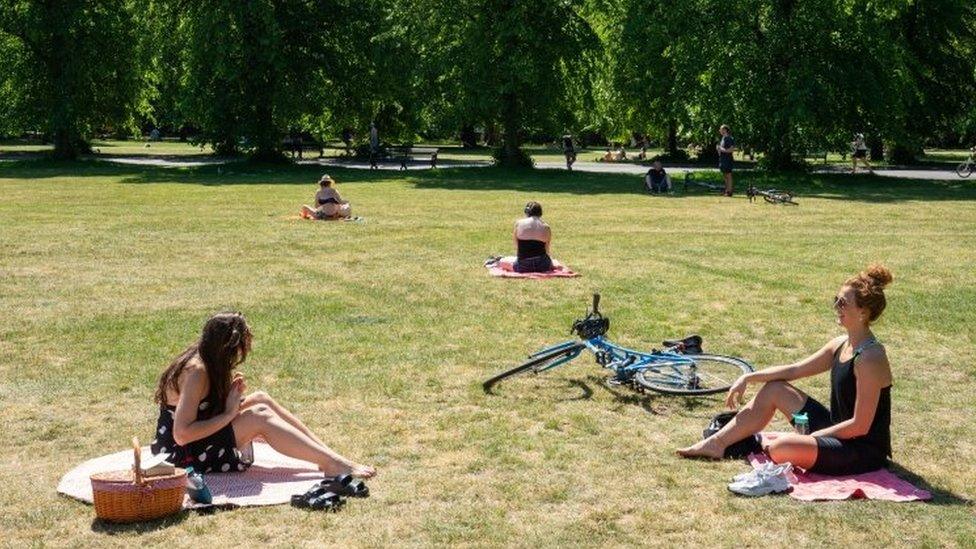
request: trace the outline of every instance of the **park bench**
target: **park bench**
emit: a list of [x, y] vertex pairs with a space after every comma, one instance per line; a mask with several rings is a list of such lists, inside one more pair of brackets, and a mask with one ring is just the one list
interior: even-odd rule
[[400, 161], [400, 170], [406, 170], [409, 162], [424, 160], [430, 162], [431, 168], [436, 168], [437, 157], [440, 149], [433, 147], [420, 147], [405, 145], [386, 148], [387, 157]]
[[801, 162], [807, 159], [822, 160], [823, 164], [827, 164], [828, 158], [828, 151], [823, 150], [819, 151], [809, 151], [794, 153], [793, 157], [798, 161]]
[[287, 136], [282, 140], [282, 146], [283, 150], [290, 152], [293, 157], [297, 156], [300, 160], [303, 156], [303, 151], [317, 151], [319, 158], [324, 157], [324, 146], [317, 140], [313, 137], [307, 135], [295, 137]]

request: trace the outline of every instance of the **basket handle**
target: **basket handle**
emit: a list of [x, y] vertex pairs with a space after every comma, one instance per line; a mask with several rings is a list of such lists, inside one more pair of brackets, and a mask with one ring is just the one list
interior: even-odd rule
[[144, 482], [141, 471], [141, 449], [138, 438], [139, 437], [135, 436], [132, 439], [132, 443], [134, 455], [134, 474], [135, 484], [142, 485]]

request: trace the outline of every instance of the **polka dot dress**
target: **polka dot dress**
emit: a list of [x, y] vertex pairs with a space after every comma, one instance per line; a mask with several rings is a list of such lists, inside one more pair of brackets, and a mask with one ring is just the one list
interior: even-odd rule
[[[171, 462], [180, 467], [192, 467], [196, 470], [204, 473], [217, 472], [239, 472], [247, 469], [251, 463], [242, 461], [240, 452], [236, 447], [236, 438], [231, 423], [209, 436], [182, 446], [176, 444], [172, 434], [174, 421], [175, 406], [162, 406], [160, 410], [155, 436], [150, 448], [153, 454], [168, 454]], [[210, 401], [201, 402], [198, 409], [197, 420], [204, 420], [212, 418], [214, 414]]]

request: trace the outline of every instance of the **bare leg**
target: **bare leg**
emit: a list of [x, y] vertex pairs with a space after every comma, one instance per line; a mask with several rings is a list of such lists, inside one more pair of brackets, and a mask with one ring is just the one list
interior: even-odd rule
[[789, 434], [777, 438], [764, 448], [775, 463], [789, 462], [793, 465], [807, 470], [815, 464], [818, 454], [818, 446], [815, 438], [809, 435]]
[[300, 216], [305, 219], [314, 219], [314, 209], [306, 205], [302, 205], [300, 213]]
[[327, 449], [327, 445], [323, 442], [300, 420], [283, 406], [278, 403], [267, 393], [263, 391], [257, 391], [247, 396], [241, 404], [241, 410], [261, 404], [267, 405], [279, 416], [321, 446]]
[[724, 173], [723, 175], [725, 186], [725, 195], [731, 196], [733, 191], [733, 187], [732, 174], [730, 173]]
[[677, 450], [677, 453], [683, 457], [698, 457], [716, 459], [721, 459], [727, 446], [748, 436], [759, 432], [771, 421], [777, 410], [789, 416], [801, 409], [807, 398], [805, 394], [786, 382], [774, 381], [765, 384], [748, 404], [741, 408], [735, 417], [714, 435], [691, 446]]
[[349, 474], [363, 478], [371, 478], [377, 471], [372, 467], [356, 463], [340, 455], [328, 447], [318, 443], [277, 414], [267, 404], [257, 404], [243, 410], [232, 422], [238, 448], [242, 448], [256, 437], [261, 436], [276, 450], [287, 456], [317, 464], [320, 470], [330, 476]]

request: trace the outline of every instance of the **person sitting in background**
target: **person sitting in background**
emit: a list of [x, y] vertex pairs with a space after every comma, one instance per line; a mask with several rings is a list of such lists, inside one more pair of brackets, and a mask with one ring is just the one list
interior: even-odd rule
[[627, 155], [624, 146], [621, 144], [616, 152], [615, 156], [615, 160], [620, 161], [628, 160], [627, 159]]
[[526, 204], [524, 211], [526, 217], [516, 222], [513, 233], [513, 240], [517, 249], [517, 259], [513, 267], [516, 272], [547, 272], [553, 269], [553, 265], [550, 254], [551, 230], [549, 226], [541, 220], [542, 212], [542, 206], [538, 202], [532, 201]]
[[341, 198], [334, 186], [335, 182], [329, 175], [323, 175], [319, 182], [320, 188], [315, 196], [317, 207], [311, 207], [303, 204], [300, 214], [302, 218], [307, 219], [323, 220], [334, 219], [342, 219], [351, 217], [351, 207], [348, 202]]
[[671, 179], [664, 169], [660, 161], [655, 161], [650, 169], [645, 176], [645, 187], [649, 193], [659, 193], [670, 192], [672, 188]]
[[605, 154], [601, 157], [602, 161], [607, 162], [611, 162], [615, 161], [615, 156], [610, 147], [609, 145], [606, 149]]

